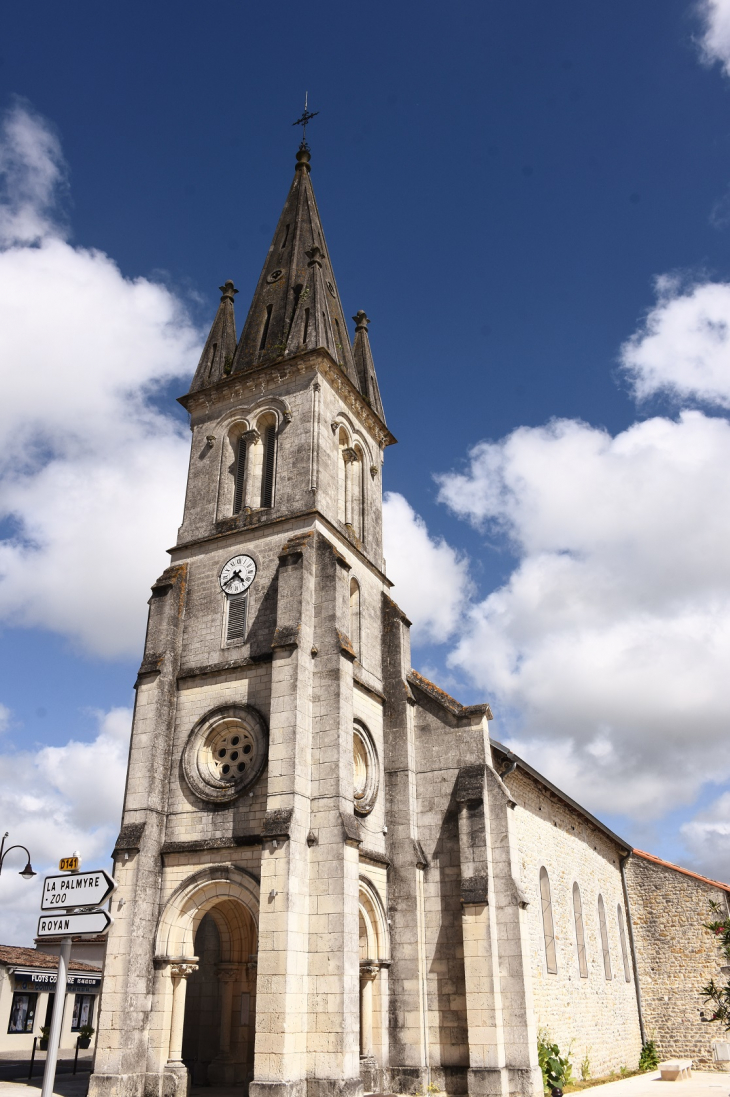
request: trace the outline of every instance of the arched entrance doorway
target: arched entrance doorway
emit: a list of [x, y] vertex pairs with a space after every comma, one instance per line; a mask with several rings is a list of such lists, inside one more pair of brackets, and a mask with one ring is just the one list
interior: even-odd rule
[[366, 1091], [377, 1092], [382, 1088], [382, 1067], [388, 1060], [387, 1037], [387, 971], [389, 964], [387, 924], [379, 895], [370, 881], [361, 876], [359, 891], [360, 1016], [360, 1073]]
[[258, 884], [248, 872], [230, 865], [202, 870], [182, 883], [169, 899], [162, 916], [157, 934], [157, 956], [166, 961], [165, 967], [170, 976], [169, 1051], [167, 1070], [180, 1071], [186, 1067], [195, 1086], [240, 1087], [244, 1094], [253, 1075], [256, 1003]]
[[221, 1086], [247, 1085], [253, 1075], [254, 1037], [255, 1033], [256, 957], [255, 926], [246, 908], [237, 900], [225, 900], [209, 909], [202, 917], [195, 933], [194, 946], [199, 965], [188, 979], [183, 1034], [182, 1059], [189, 1070], [192, 1084]]

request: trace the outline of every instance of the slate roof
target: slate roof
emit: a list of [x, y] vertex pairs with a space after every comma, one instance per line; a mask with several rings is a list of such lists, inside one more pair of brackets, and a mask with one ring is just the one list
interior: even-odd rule
[[[45, 968], [58, 969], [58, 956], [33, 949], [16, 946], [0, 945], [0, 964], [10, 966]], [[102, 971], [101, 967], [74, 960], [70, 960], [69, 965], [69, 971], [98, 973]]]

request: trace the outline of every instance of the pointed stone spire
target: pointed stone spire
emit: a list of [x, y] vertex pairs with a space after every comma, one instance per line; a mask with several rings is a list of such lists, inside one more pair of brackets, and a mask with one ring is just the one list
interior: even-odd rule
[[378, 416], [385, 422], [384, 412], [378, 385], [369, 340], [368, 327], [370, 320], [362, 309], [352, 318], [356, 323], [353, 356], [358, 379], [358, 386], [363, 396]]
[[190, 392], [197, 391], [219, 380], [231, 372], [236, 346], [236, 336], [234, 306], [234, 296], [238, 291], [230, 279], [220, 289], [222, 293], [220, 304], [191, 385]]
[[297, 163], [294, 178], [258, 283], [233, 361], [233, 373], [244, 371], [277, 359], [317, 348], [325, 348], [354, 385], [359, 388], [350, 341], [310, 178], [310, 152], [303, 144], [297, 153]]

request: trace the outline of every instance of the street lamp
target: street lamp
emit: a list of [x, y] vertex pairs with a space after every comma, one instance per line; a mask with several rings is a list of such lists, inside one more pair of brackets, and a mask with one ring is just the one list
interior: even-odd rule
[[28, 850], [25, 846], [17, 844], [12, 846], [5, 850], [5, 842], [9, 832], [5, 832], [0, 843], [0, 872], [1, 874], [4, 860], [8, 853], [17, 848], [23, 849], [27, 857], [27, 863], [23, 870], [19, 873], [24, 879], [28, 880], [34, 877], [36, 873], [33, 869], [30, 860], [30, 855]]

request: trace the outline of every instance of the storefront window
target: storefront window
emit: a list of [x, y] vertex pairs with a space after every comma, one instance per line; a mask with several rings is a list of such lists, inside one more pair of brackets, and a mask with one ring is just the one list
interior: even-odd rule
[[82, 994], [76, 994], [74, 1002], [71, 1030], [76, 1032], [84, 1026], [92, 1024], [94, 1003], [94, 995]]
[[33, 1031], [37, 998], [37, 993], [24, 993], [14, 992], [9, 1021], [8, 1033], [29, 1033]]

